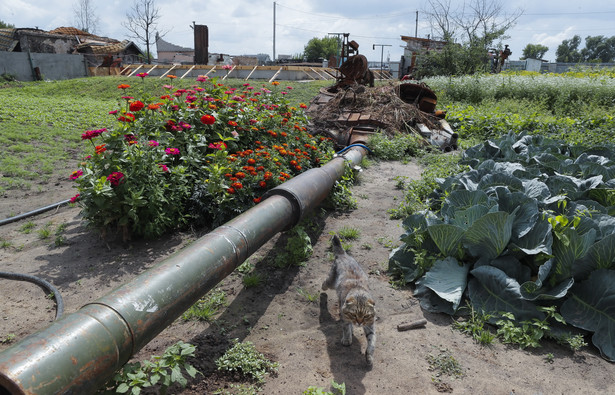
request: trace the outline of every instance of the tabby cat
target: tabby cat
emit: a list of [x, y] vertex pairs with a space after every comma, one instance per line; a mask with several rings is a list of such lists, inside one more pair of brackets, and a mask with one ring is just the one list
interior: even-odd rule
[[328, 276], [322, 285], [322, 290], [335, 289], [339, 298], [340, 316], [343, 326], [341, 343], [346, 346], [351, 345], [353, 334], [353, 323], [363, 327], [367, 340], [367, 346], [365, 355], [368, 365], [373, 365], [373, 356], [376, 337], [374, 325], [375, 317], [375, 303], [368, 289], [368, 277], [356, 260], [345, 251], [338, 236], [334, 235], [332, 239], [332, 243], [335, 259]]

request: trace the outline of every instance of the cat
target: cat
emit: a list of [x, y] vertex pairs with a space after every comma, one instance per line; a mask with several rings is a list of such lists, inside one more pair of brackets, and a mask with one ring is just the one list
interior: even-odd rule
[[322, 290], [335, 289], [339, 298], [340, 314], [342, 325], [342, 336], [341, 343], [345, 346], [351, 346], [353, 334], [353, 323], [363, 327], [367, 340], [367, 347], [365, 353], [366, 361], [370, 368], [373, 364], [373, 356], [376, 338], [374, 323], [375, 319], [375, 303], [368, 289], [368, 277], [356, 260], [345, 251], [338, 236], [334, 235], [332, 239], [332, 243], [335, 259], [328, 276], [322, 285]]

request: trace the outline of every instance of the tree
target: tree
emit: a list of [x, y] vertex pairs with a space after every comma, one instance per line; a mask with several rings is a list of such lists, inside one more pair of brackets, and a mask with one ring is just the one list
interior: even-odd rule
[[603, 63], [612, 62], [615, 57], [615, 36], [609, 38], [601, 35], [599, 36], [589, 36], [585, 38], [585, 48], [580, 51], [582, 61], [589, 62], [601, 62]]
[[81, 30], [90, 33], [96, 33], [97, 29], [98, 29], [99, 19], [95, 14], [95, 10], [92, 0], [77, 0], [73, 6], [74, 15], [76, 23], [76, 27]]
[[134, 0], [133, 6], [126, 15], [127, 20], [121, 24], [130, 32], [132, 37], [138, 40], [144, 44], [146, 48], [147, 60], [147, 64], [151, 63], [151, 55], [150, 48], [155, 30], [157, 26], [157, 22], [160, 18], [159, 8], [156, 7], [155, 0]]
[[8, 23], [3, 22], [5, 21], [0, 20], [0, 28], [15, 28], [15, 25], [14, 25]]
[[540, 44], [534, 44], [528, 43], [523, 50], [523, 55], [519, 58], [522, 60], [530, 58], [535, 59], [542, 59], [545, 54], [549, 49], [548, 47]]
[[502, 39], [506, 38], [505, 34], [508, 29], [513, 26], [522, 12], [518, 10], [509, 15], [504, 15], [504, 8], [500, 0], [469, 0], [455, 3], [451, 0], [428, 0], [426, 13], [431, 24], [434, 38], [447, 43], [442, 50], [430, 50], [423, 53], [419, 58], [417, 69], [417, 76], [470, 74], [480, 71], [484, 71], [488, 65], [488, 56], [489, 50], [497, 46], [501, 49], [501, 43], [493, 44]]
[[580, 44], [581, 40], [580, 36], [576, 35], [572, 39], [568, 40], [563, 40], [556, 50], [556, 62], [571, 63], [577, 63], [581, 61], [581, 55], [578, 49]]
[[330, 56], [339, 54], [339, 42], [337, 38], [333, 37], [324, 37], [321, 39], [314, 37], [307, 44], [304, 48], [304, 54], [305, 59], [309, 62], [316, 62], [323, 59], [329, 59]]

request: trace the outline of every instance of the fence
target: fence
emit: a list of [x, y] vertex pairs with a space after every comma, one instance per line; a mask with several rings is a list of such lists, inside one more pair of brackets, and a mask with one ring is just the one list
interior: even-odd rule
[[60, 80], [84, 77], [88, 76], [88, 72], [84, 56], [80, 54], [73, 55], [67, 54], [34, 53], [22, 52], [12, 52], [0, 51], [0, 74], [7, 74], [21, 81], [48, 80]]

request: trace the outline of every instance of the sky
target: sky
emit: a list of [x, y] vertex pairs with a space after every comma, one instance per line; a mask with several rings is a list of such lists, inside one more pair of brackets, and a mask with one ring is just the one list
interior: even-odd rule
[[[275, 47], [275, 55], [296, 55], [302, 53], [307, 42], [314, 37], [321, 38], [333, 33], [349, 33], [349, 39], [359, 43], [359, 52], [373, 62], [400, 60], [405, 45], [400, 36], [434, 37], [428, 18], [429, 1], [407, 0], [370, 1], [364, 0], [281, 0], [274, 2], [270, 0], [229, 0], [225, 2], [200, 0], [159, 1], [155, 2], [161, 16], [155, 29], [162, 33], [165, 41], [184, 47], [194, 48], [193, 23], [209, 26], [209, 52], [236, 55], [266, 53], [272, 56]], [[554, 62], [556, 50], [563, 40], [579, 35], [583, 39], [587, 36], [615, 36], [615, 3], [592, 0], [493, 0], [503, 5], [502, 15], [511, 15], [517, 12], [522, 12], [515, 25], [506, 32], [511, 37], [501, 42], [508, 45], [512, 51], [511, 60], [519, 59], [527, 43], [546, 45], [549, 49], [544, 58]], [[79, 0], [0, 0], [0, 20], [17, 26], [51, 30], [58, 27], [76, 26], [74, 9]], [[131, 39], [129, 31], [123, 26], [135, 0], [92, 0], [93, 14], [100, 20], [95, 34], [120, 40]], [[463, 1], [450, 0], [454, 8]], [[136, 42], [143, 49], [143, 44]]]

